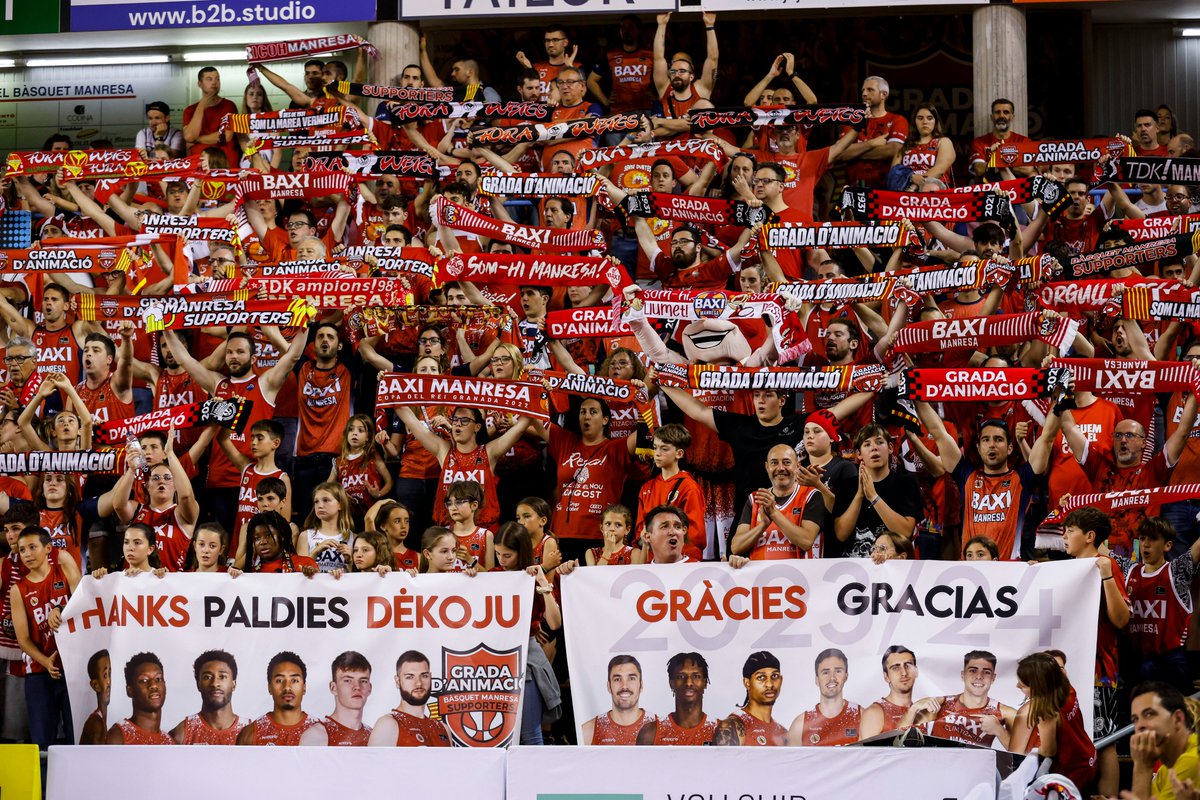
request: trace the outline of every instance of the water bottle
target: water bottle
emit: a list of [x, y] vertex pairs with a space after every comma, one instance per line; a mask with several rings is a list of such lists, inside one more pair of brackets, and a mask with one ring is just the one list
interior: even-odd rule
[[126, 436], [126, 460], [128, 464], [132, 464], [136, 471], [140, 472], [144, 470], [146, 466], [146, 457], [138, 439], [132, 433]]

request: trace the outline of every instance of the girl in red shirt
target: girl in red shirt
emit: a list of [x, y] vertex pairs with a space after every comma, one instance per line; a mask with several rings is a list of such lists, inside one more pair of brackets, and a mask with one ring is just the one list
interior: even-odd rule
[[242, 571], [228, 565], [225, 556], [229, 543], [229, 534], [218, 522], [206, 522], [197, 525], [191, 541], [191, 545], [183, 571], [202, 573], [222, 573], [227, 572], [233, 577], [240, 575]]
[[391, 492], [393, 481], [382, 453], [376, 449], [374, 434], [375, 423], [367, 414], [356, 414], [349, 419], [343, 433], [340, 457], [335, 460], [328, 481], [340, 483], [351, 502], [351, 513], [356, 521], [361, 521], [366, 510], [377, 498], [384, 497]]
[[366, 515], [366, 531], [379, 531], [385, 535], [391, 551], [394, 569], [413, 570], [419, 568], [420, 554], [408, 547], [406, 541], [410, 531], [411, 521], [411, 511], [406, 505], [391, 500], [385, 500], [377, 503]]
[[295, 554], [292, 547], [291, 526], [278, 512], [263, 512], [252, 517], [248, 524], [251, 543], [260, 563], [255, 564], [255, 559], [247, 559], [245, 570], [248, 574], [257, 571], [263, 573], [287, 573], [300, 572], [310, 578], [319, 571], [316, 563], [311, 557]]
[[551, 512], [549, 505], [542, 497], [530, 496], [521, 500], [516, 507], [516, 521], [522, 525], [529, 534], [533, 553], [533, 563], [540, 565], [544, 573], [548, 573], [556, 569], [562, 561], [562, 556], [556, 539], [547, 527]]
[[1075, 690], [1071, 687], [1064, 670], [1052, 656], [1043, 651], [1023, 657], [1017, 665], [1017, 687], [1029, 699], [1017, 712], [1008, 749], [1013, 752], [1025, 753], [1036, 747], [1042, 757], [1051, 758], [1051, 771], [1065, 775], [1078, 786], [1088, 786], [1096, 776], [1097, 753], [1088, 731], [1084, 728], [1083, 717]]
[[610, 505], [602, 511], [601, 530], [604, 540], [603, 546], [589, 549], [585, 555], [586, 566], [640, 564], [645, 562], [644, 551], [632, 547], [626, 542], [633, 523], [632, 514], [629, 509], [622, 505]]

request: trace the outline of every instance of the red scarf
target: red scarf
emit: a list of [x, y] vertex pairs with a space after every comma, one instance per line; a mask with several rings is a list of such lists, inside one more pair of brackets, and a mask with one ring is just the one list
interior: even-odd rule
[[629, 133], [641, 130], [645, 117], [641, 114], [614, 114], [607, 117], [591, 117], [546, 124], [538, 123], [485, 128], [471, 131], [468, 136], [468, 142], [473, 146], [491, 146], [497, 144], [515, 144], [591, 138], [613, 133]]
[[519, 254], [456, 254], [439, 263], [438, 275], [441, 280], [464, 280], [486, 284], [559, 286], [586, 286], [609, 285], [618, 294], [630, 281], [626, 271], [605, 257], [569, 256], [539, 256]]
[[1036, 338], [1055, 348], [1061, 348], [1072, 341], [1080, 323], [1062, 316], [1044, 319], [1038, 311], [1020, 314], [1005, 314], [959, 319], [948, 319], [909, 323], [900, 331], [893, 349], [895, 353], [933, 352], [955, 349], [981, 349], [1020, 343]]
[[479, 194], [488, 197], [505, 196], [528, 197], [591, 197], [596, 193], [600, 185], [596, 176], [591, 173], [491, 173], [480, 176], [478, 190]]
[[379, 376], [376, 405], [377, 409], [417, 405], [441, 405], [453, 407], [478, 408], [501, 412], [518, 414], [549, 422], [547, 393], [540, 385], [518, 381], [435, 375], [416, 375], [404, 373], [385, 373]]
[[989, 168], [1023, 167], [1043, 164], [1089, 162], [1097, 161], [1105, 154], [1115, 157], [1135, 155], [1132, 146], [1116, 137], [1038, 141], [1009, 141], [1002, 143], [992, 152], [987, 164]]
[[818, 223], [779, 223], [763, 226], [759, 243], [767, 249], [842, 248], [871, 247], [889, 248], [904, 247], [918, 240], [912, 229], [897, 222], [881, 222], [871, 221], [866, 223], [846, 222]]
[[7, 155], [5, 177], [27, 176], [36, 174], [57, 172], [60, 168], [65, 170], [72, 180], [86, 171], [90, 174], [97, 170], [104, 170], [105, 175], [124, 176], [124, 164], [133, 161], [144, 161], [143, 153], [134, 149], [113, 150], [78, 150], [49, 152], [43, 151], [14, 151]]
[[1149, 361], [1132, 359], [1072, 358], [1053, 358], [1051, 366], [1069, 368], [1074, 376], [1074, 388], [1100, 393], [1107, 396], [1112, 394], [1135, 395], [1151, 393], [1184, 392], [1195, 392], [1200, 381], [1200, 373], [1191, 362]]
[[348, 123], [357, 128], [361, 126], [356, 113], [344, 106], [333, 106], [318, 108], [282, 109], [283, 110], [238, 114], [226, 114], [221, 121], [219, 131], [222, 135], [229, 131], [241, 134], [272, 134], [279, 131], [306, 130], [339, 130]]
[[138, 436], [148, 430], [183, 429], [201, 427], [213, 424], [229, 429], [235, 433], [242, 433], [248, 421], [252, 402], [236, 396], [228, 399], [210, 399], [202, 402], [158, 409], [146, 414], [106, 423], [98, 428], [98, 432], [103, 440], [110, 444], [121, 444], [129, 436]]
[[1149, 489], [1138, 489], [1116, 492], [1074, 495], [1067, 498], [1061, 504], [1061, 512], [1067, 512], [1084, 507], [1094, 507], [1109, 514], [1133, 508], [1144, 509], [1150, 506], [1192, 499], [1200, 496], [1200, 484], [1183, 484]]
[[1148, 217], [1140, 219], [1124, 218], [1111, 220], [1109, 224], [1114, 227], [1127, 231], [1137, 242], [1165, 237], [1172, 234], [1193, 233], [1200, 229], [1200, 214], [1188, 214], [1158, 217]]
[[901, 394], [911, 399], [926, 402], [979, 402], [1032, 399], [1046, 396], [1048, 389], [1046, 371], [1035, 368], [917, 368], [904, 370], [900, 386]]
[[686, 139], [646, 144], [636, 144], [585, 150], [579, 154], [576, 166], [579, 170], [595, 168], [619, 161], [638, 160], [651, 160], [674, 156], [679, 158], [702, 159], [721, 166], [729, 159], [723, 149], [711, 140], [702, 139]]
[[406, 178], [435, 178], [437, 173], [437, 163], [431, 155], [418, 151], [381, 151], [349, 150], [309, 152], [304, 166], [307, 171], [348, 171], [360, 182], [384, 175], [395, 175]]
[[198, 294], [163, 297], [135, 297], [79, 295], [79, 319], [100, 321], [129, 320], [143, 323], [147, 333], [168, 329], [199, 328], [217, 326], [256, 326], [305, 327], [317, 312], [301, 297], [288, 300], [250, 300], [245, 289], [228, 294]]
[[[502, 241], [533, 249], [566, 252], [605, 248], [604, 234], [594, 230], [564, 230], [502, 222], [439, 196], [432, 204], [431, 215], [435, 223], [491, 239]], [[459, 278], [451, 273], [447, 278], [454, 280]], [[607, 279], [595, 283], [608, 283]]]
[[808, 104], [795, 106], [735, 107], [719, 109], [694, 109], [688, 112], [692, 132], [699, 132], [723, 128], [803, 125], [810, 126], [821, 124], [860, 125], [869, 121], [869, 112], [865, 105]]
[[105, 449], [95, 450], [67, 451], [37, 451], [0, 453], [0, 474], [11, 475], [58, 472], [76, 474], [119, 474], [125, 471], [124, 449]]
[[238, 205], [247, 200], [294, 198], [311, 198], [350, 193], [354, 183], [350, 175], [340, 172], [277, 172], [273, 173], [247, 173], [237, 184], [235, 188]]
[[371, 58], [379, 58], [379, 53], [376, 47], [362, 37], [352, 34], [338, 34], [325, 36], [246, 45], [246, 61], [251, 64], [290, 61], [317, 56], [331, 55], [352, 48], [363, 48]]
[[1121, 316], [1128, 319], [1140, 321], [1157, 320], [1200, 320], [1200, 291], [1174, 282], [1163, 285], [1139, 286], [1129, 286], [1121, 296]]
[[633, 331], [623, 322], [614, 322], [612, 309], [604, 306], [587, 307], [570, 309], [549, 312], [546, 316], [546, 329], [550, 339], [597, 338], [614, 338], [622, 336], [633, 336]]
[[899, 192], [847, 186], [843, 191], [840, 202], [842, 211], [850, 211], [857, 217], [873, 219], [904, 219], [915, 221], [963, 222], [1007, 217], [1011, 212], [1007, 196], [1001, 194], [989, 193], [921, 192]]
[[410, 305], [413, 300], [412, 292], [404, 282], [396, 278], [362, 278], [342, 273], [332, 277], [300, 276], [268, 277], [251, 279], [246, 282], [246, 288], [261, 301], [283, 301], [298, 298], [303, 299], [319, 310], [346, 309], [357, 306], [384, 306], [388, 307]]
[[655, 364], [661, 384], [707, 390], [748, 390], [763, 389], [783, 391], [808, 391], [820, 393], [848, 392], [878, 392], [886, 386], [887, 370], [882, 364], [864, 365], [809, 367], [765, 367], [759, 368], [706, 364]]

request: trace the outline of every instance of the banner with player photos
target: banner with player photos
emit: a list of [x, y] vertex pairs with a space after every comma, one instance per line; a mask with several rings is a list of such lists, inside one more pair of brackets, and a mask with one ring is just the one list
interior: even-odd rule
[[[1017, 659], [1048, 648], [1065, 652], [1068, 677], [1080, 696], [1085, 728], [1090, 731], [1100, 577], [1093, 560], [1058, 562], [1035, 566], [988, 562], [817, 560], [754, 561], [739, 570], [717, 563], [582, 568], [562, 579], [564, 627], [573, 701], [581, 744], [651, 743], [841, 745], [873, 733], [870, 716], [882, 733], [888, 711], [875, 702], [888, 697], [897, 705], [936, 708], [921, 725], [928, 734], [986, 745], [994, 740], [995, 727], [1025, 699], [1016, 687]], [[908, 670], [885, 677], [885, 658]]]
[[[245, 724], [274, 712], [280, 725], [289, 725], [297, 708], [315, 722], [333, 714], [346, 725], [325, 737], [329, 743], [366, 743], [362, 725], [396, 731], [389, 743], [419, 744], [436, 738], [460, 747], [502, 747], [516, 743], [532, 614], [533, 580], [524, 573], [418, 575], [394, 572], [306, 578], [300, 574], [242, 575], [235, 579], [223, 574], [111, 575], [99, 580], [85, 577], [67, 605], [57, 637], [73, 713], [75, 735], [82, 740], [133, 719], [138, 728], [125, 727], [124, 740], [150, 744], [189, 726], [188, 717], [208, 709], [210, 718], [228, 708]], [[202, 740], [216, 744], [219, 732], [193, 721], [189, 724]], [[88, 718], [104, 706], [105, 724]], [[206, 675], [227, 672], [224, 682]], [[282, 734], [277, 725], [268, 735]]]

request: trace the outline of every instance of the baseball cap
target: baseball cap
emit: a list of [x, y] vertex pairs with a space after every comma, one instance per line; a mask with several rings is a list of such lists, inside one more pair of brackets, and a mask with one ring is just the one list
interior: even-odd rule
[[171, 112], [169, 105], [163, 101], [154, 101], [146, 105], [145, 109], [147, 113], [152, 110], [160, 111], [165, 116], [169, 116]]
[[38, 226], [38, 237], [45, 236], [47, 227], [56, 227], [65, 234], [67, 230], [66, 221], [64, 214], [57, 214], [53, 216], [44, 218]]

